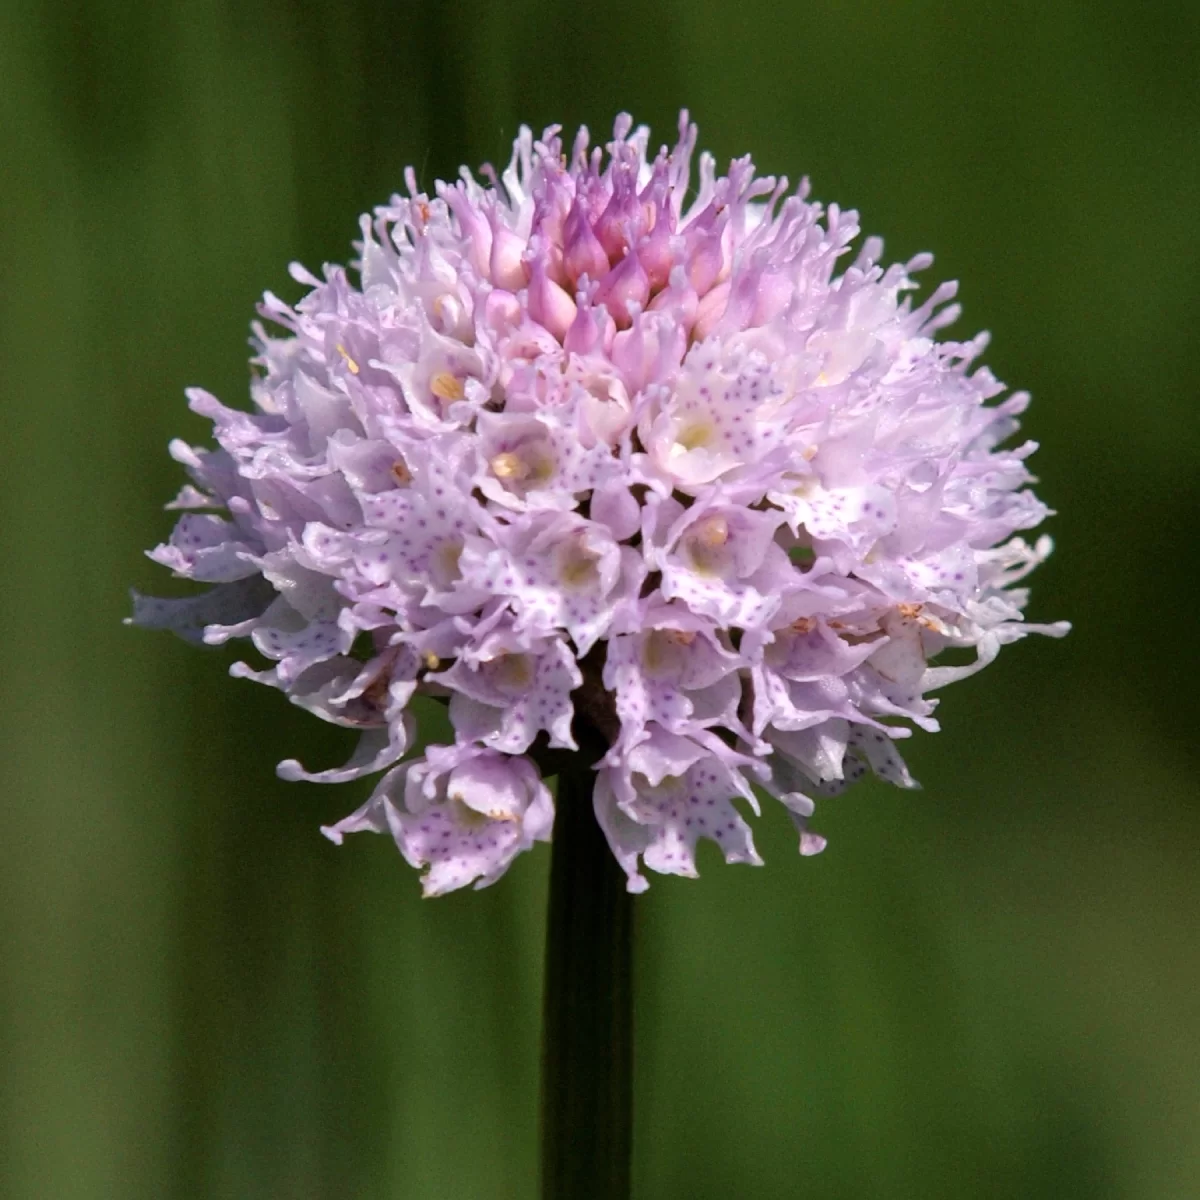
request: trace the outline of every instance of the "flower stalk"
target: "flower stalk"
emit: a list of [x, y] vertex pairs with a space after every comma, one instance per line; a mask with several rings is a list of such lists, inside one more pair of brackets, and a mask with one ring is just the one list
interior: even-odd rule
[[553, 844], [545, 964], [541, 1090], [541, 1200], [627, 1200], [630, 1194], [630, 1159], [632, 1135], [632, 896], [594, 815], [592, 796], [595, 776], [585, 751], [559, 772]]

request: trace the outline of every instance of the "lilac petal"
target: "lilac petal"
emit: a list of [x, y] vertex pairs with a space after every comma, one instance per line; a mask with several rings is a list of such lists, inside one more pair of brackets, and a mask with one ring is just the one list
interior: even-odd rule
[[270, 603], [275, 595], [274, 589], [258, 575], [230, 583], [220, 584], [198, 595], [177, 599], [149, 597], [132, 590], [134, 612], [125, 622], [149, 629], [166, 629], [189, 641], [199, 644], [205, 642], [205, 630], [215, 626], [233, 625], [257, 618]]
[[411, 741], [415, 728], [415, 721], [409, 713], [383, 728], [372, 728], [363, 731], [350, 758], [343, 766], [309, 773], [296, 759], [282, 760], [277, 767], [277, 773], [280, 778], [291, 782], [302, 781], [317, 783], [343, 783], [379, 772], [394, 764], [402, 757]]
[[253, 559], [252, 547], [235, 537], [235, 527], [216, 515], [189, 513], [179, 519], [169, 542], [149, 552], [148, 557], [172, 570], [177, 576], [196, 579], [201, 582], [228, 582], [255, 574], [258, 569]]
[[916, 789], [920, 786], [910, 773], [902, 758], [896, 750], [892, 738], [882, 731], [855, 726], [851, 731], [847, 745], [856, 749], [867, 761], [875, 775], [886, 782], [905, 789]]
[[625, 483], [618, 481], [601, 485], [592, 492], [589, 518], [606, 526], [616, 541], [622, 541], [632, 537], [640, 528], [640, 507]]
[[386, 795], [377, 790], [358, 810], [331, 826], [321, 826], [321, 833], [336, 845], [342, 845], [344, 837], [347, 833], [366, 832], [384, 833], [390, 832], [392, 820], [391, 804]]
[[827, 843], [825, 838], [808, 830], [808, 823], [814, 811], [814, 803], [811, 798], [801, 792], [783, 793], [778, 797], [787, 809], [790, 818], [799, 835], [799, 854], [807, 858], [823, 851]]
[[212, 508], [221, 506], [221, 501], [215, 496], [209, 493], [201, 491], [190, 484], [185, 484], [174, 499], [163, 507], [168, 510], [180, 510]]
[[598, 822], [618, 863], [627, 875], [627, 891], [635, 894], [644, 892], [650, 885], [638, 869], [638, 860], [649, 844], [651, 830], [630, 818], [618, 802], [612, 783], [613, 768], [604, 768], [598, 772], [594, 792], [594, 810]]

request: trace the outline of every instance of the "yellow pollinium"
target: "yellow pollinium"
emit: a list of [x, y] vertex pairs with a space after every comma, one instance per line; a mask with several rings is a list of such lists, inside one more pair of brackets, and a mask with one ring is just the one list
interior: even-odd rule
[[560, 560], [558, 569], [559, 581], [570, 588], [578, 588], [595, 581], [598, 574], [596, 564], [599, 557], [581, 544], [575, 544]]
[[533, 680], [533, 665], [529, 656], [520, 653], [502, 655], [495, 660], [493, 666], [493, 680], [500, 687], [511, 689], [524, 689], [529, 687]]
[[491, 459], [489, 464], [493, 474], [500, 480], [523, 480], [529, 473], [528, 465], [516, 454], [512, 452], [503, 452], [496, 455]]
[[556, 464], [552, 449], [547, 444], [536, 442], [520, 446], [517, 450], [500, 452], [489, 460], [489, 466], [494, 476], [503, 482], [523, 485], [530, 487], [544, 484], [555, 476]]
[[463, 399], [465, 395], [465, 387], [463, 381], [448, 371], [442, 371], [434, 374], [430, 381], [430, 391], [437, 399], [448, 403]]
[[697, 525], [694, 536], [697, 543], [705, 547], [716, 548], [726, 544], [729, 537], [728, 521], [722, 516], [713, 516], [705, 519]]
[[338, 343], [335, 348], [339, 354], [344, 360], [348, 369], [352, 374], [357, 375], [361, 372], [359, 365], [350, 355], [344, 345]]
[[462, 542], [455, 540], [446, 542], [437, 548], [436, 555], [438, 564], [445, 577], [452, 580], [457, 579], [460, 575], [459, 563], [464, 549]]
[[642, 658], [644, 667], [651, 672], [655, 672], [679, 665], [679, 656], [675, 648], [690, 646], [695, 640], [695, 632], [667, 628], [651, 630], [643, 645]]

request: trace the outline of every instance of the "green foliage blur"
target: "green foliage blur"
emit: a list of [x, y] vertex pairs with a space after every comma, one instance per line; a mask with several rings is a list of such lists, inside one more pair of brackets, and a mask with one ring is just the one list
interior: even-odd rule
[[506, 153], [518, 124], [586, 123], [601, 137], [623, 107], [668, 141], [684, 104], [721, 160], [749, 151], [765, 171], [811, 175], [815, 197], [858, 209], [895, 258], [933, 249], [934, 277], [963, 280], [961, 333], [990, 328], [992, 369], [1036, 397], [1026, 422], [1059, 550], [1034, 577], [1033, 619], [1075, 621], [1065, 643], [1030, 639], [943, 696], [944, 733], [910, 743], [918, 795], [867, 784], [817, 811], [829, 850], [803, 862], [778, 812], [759, 825], [766, 869], [726, 868], [708, 854], [700, 883], [658, 878], [638, 902], [637, 1196], [659, 1198], [1175, 1200], [1200, 1195], [1200, 823], [1191, 561], [1198, 539], [1196, 348], [1200, 254], [1200, 9], [1170, 0], [1019, 0], [961, 3], [490, 0], [390, 5], [378, 0], [5, 0], [0, 12], [0, 529], [6, 648], [0, 679], [0, 784], [5, 803], [0, 876], [0, 1194], [14, 1199], [523, 1200], [534, 1193], [540, 951], [549, 852], [527, 856], [493, 889], [422, 903], [415, 876], [383, 838], [354, 839], [338, 852], [316, 830], [357, 805], [364, 789], [280, 784], [272, 772], [280, 757], [332, 764], [346, 740], [271, 692], [226, 678], [230, 656], [122, 627], [128, 588], [171, 589], [140, 552], [165, 537], [181, 472], [165, 453], [170, 436], [208, 437], [181, 394], [192, 383], [245, 402], [247, 322], [264, 287], [295, 295], [285, 264], [346, 260], [359, 213], [388, 197], [411, 162], [423, 184]]

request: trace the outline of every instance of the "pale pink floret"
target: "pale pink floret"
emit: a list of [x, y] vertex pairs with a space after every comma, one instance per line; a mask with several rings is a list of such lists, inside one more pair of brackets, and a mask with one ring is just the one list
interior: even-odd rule
[[[930, 258], [881, 267], [882, 243], [859, 239], [858, 217], [756, 173], [746, 157], [719, 174], [683, 113], [676, 145], [649, 156], [649, 132], [622, 115], [606, 148], [522, 129], [509, 165], [420, 192], [410, 171], [406, 191], [362, 220], [356, 278], [331, 265], [321, 278], [292, 266], [307, 294], [293, 306], [267, 293], [255, 328], [251, 413], [228, 408], [199, 388], [188, 393], [193, 410], [213, 421], [217, 450], [171, 445], [192, 480], [168, 507], [183, 511], [172, 536], [150, 555], [177, 575], [214, 586], [184, 600], [135, 597], [133, 622], [213, 644], [246, 637], [269, 662], [264, 670], [237, 663], [234, 674], [270, 685], [323, 719], [358, 730], [361, 741], [347, 765], [324, 770], [280, 763], [285, 778], [332, 782], [388, 770], [366, 806], [325, 831], [336, 841], [353, 830], [389, 832], [432, 894], [495, 880], [519, 853], [550, 837], [554, 806], [539, 773], [558, 754], [597, 744], [595, 811], [633, 891], [647, 886], [642, 869], [693, 876], [699, 840], [714, 841], [728, 862], [760, 862], [737, 799], [753, 808], [757, 780], [788, 809], [807, 855], [825, 845], [808, 827], [816, 797], [834, 795], [868, 771], [903, 788], [916, 786], [895, 747], [914, 728], [937, 729], [930, 691], [983, 668], [1008, 641], [1067, 628], [1025, 623], [1023, 578], [1051, 549], [1013, 536], [1046, 516], [1025, 464], [1034, 444], [1004, 448], [1029, 397], [1010, 395], [978, 361], [987, 339], [940, 343], [934, 335], [958, 315], [951, 284], [912, 304], [913, 276]], [[456, 741], [405, 761], [414, 735], [409, 703], [418, 693], [445, 701]], [[975, 650], [966, 665], [929, 665], [948, 648]]]
[[435, 896], [471, 883], [481, 888], [501, 877], [517, 854], [531, 848], [535, 841], [549, 841], [553, 820], [553, 802], [534, 765], [527, 759], [465, 745], [453, 747], [431, 747], [425, 759], [400, 768], [385, 777], [365, 805], [355, 813], [322, 832], [338, 845], [345, 833], [363, 831], [390, 833], [409, 864], [424, 870], [423, 887], [425, 896]]

